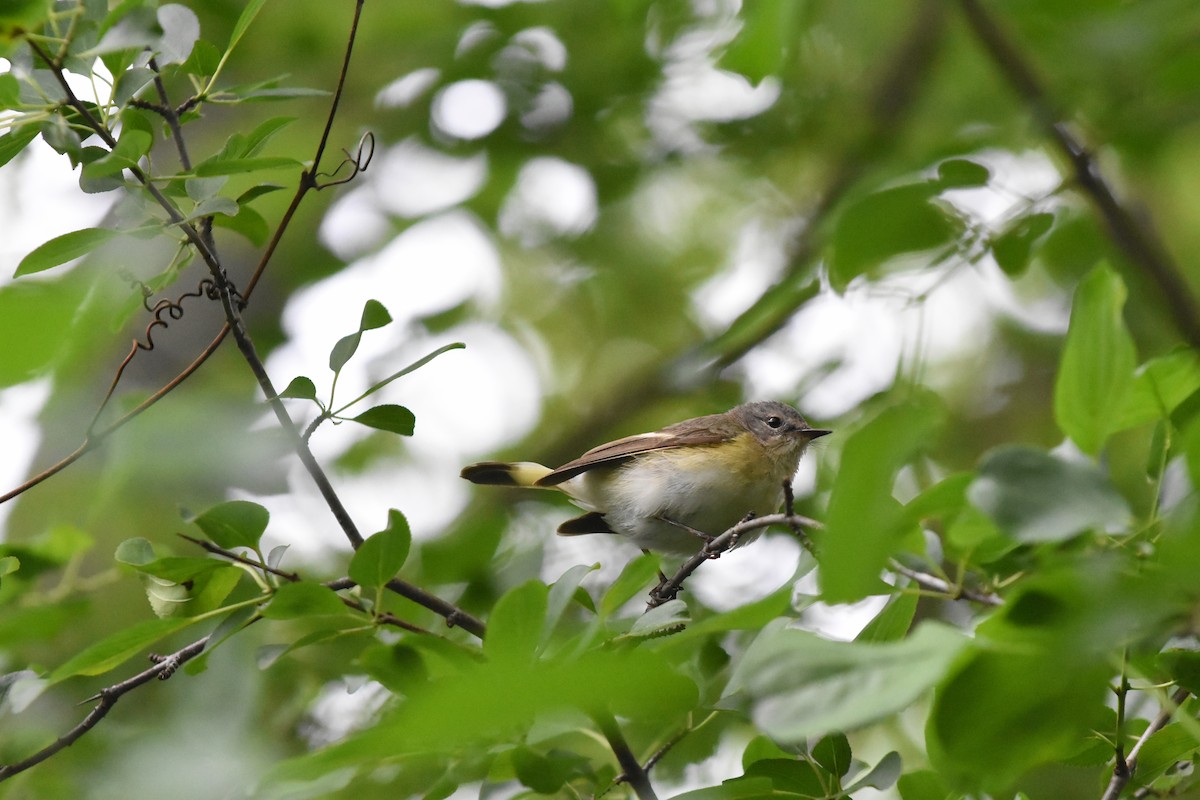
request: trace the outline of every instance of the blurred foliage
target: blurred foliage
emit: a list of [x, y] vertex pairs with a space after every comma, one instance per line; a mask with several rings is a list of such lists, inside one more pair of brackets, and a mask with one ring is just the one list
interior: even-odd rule
[[[352, 4], [320, 2], [29, 0], [0, 10], [0, 181], [48, 147], [76, 172], [80, 192], [112, 198], [104, 220], [49, 240], [2, 269], [0, 387], [44, 386], [33, 475], [82, 447], [88, 455], [6, 502], [0, 586], [0, 797], [252, 797], [649, 796], [622, 776], [620, 737], [660, 791], [690, 798], [847, 797], [869, 789], [901, 800], [1098, 798], [1137, 746], [1125, 796], [1197, 796], [1199, 656], [1197, 487], [1200, 483], [1199, 245], [1200, 6], [1192, 2], [758, 0], [366, 4], [322, 163], [312, 164], [350, 33]], [[289, 484], [293, 444], [276, 430], [242, 357], [228, 342], [178, 389], [128, 419], [124, 416], [188, 366], [225, 322], [185, 223], [208, 230], [234, 285], [245, 290], [282, 219], [290, 222], [244, 314], [262, 358], [290, 343], [283, 317], [311, 287], [341, 303], [325, 279], [352, 275], [412, 231], [452, 216], [477, 230], [500, 266], [496, 292], [477, 286], [403, 314], [374, 298], [430, 292], [431, 281], [400, 268], [353, 299], [362, 319], [301, 375], [272, 375], [297, 419], [337, 440], [334, 483], [391, 484], [396, 463], [455, 481], [454, 470], [407, 443], [422, 415], [374, 394], [458, 346], [517, 341], [544, 389], [538, 426], [509, 454], [558, 464], [604, 439], [715, 411], [763, 392], [819, 413], [832, 429], [796, 510], [826, 522], [786, 582], [712, 604], [701, 591], [644, 611], [660, 562], [613, 547], [602, 569], [556, 562], [547, 507], [483, 490], [441, 530], [420, 530], [399, 500], [354, 553], [345, 541], [314, 557], [290, 550], [289, 525], [246, 497], [296, 493], [332, 543], [342, 535], [308, 483]], [[95, 728], [44, 763], [10, 777], [4, 772], [79, 724], [81, 700], [141, 673], [147, 651], [169, 653], [208, 637], [169, 681], [132, 688]], [[879, 610], [853, 642], [818, 633], [814, 602], [837, 608], [866, 600]], [[338, 385], [387, 331], [411, 341], [414, 353], [377, 369], [365, 391]], [[848, 335], [820, 309], [865, 301]], [[893, 344], [885, 381], [863, 379], [863, 365]], [[433, 179], [404, 181], [414, 159], [431, 164]], [[473, 404], [492, 400], [481, 377]]]

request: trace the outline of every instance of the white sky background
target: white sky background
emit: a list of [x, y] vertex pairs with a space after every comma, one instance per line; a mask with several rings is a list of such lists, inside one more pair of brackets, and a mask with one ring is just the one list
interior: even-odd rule
[[[322, 243], [351, 266], [293, 296], [283, 314], [289, 341], [269, 357], [268, 370], [279, 388], [298, 374], [313, 376], [323, 397], [328, 395], [328, 351], [338, 338], [356, 329], [364, 301], [373, 298], [385, 304], [397, 323], [368, 333], [338, 385], [343, 400], [444, 343], [465, 341], [468, 349], [448, 353], [377, 394], [375, 400], [411, 407], [418, 420], [407, 463], [361, 476], [335, 476], [335, 485], [365, 535], [382, 527], [391, 506], [403, 510], [418, 538], [435, 537], [466, 505], [473, 488], [458, 477], [459, 468], [525, 436], [538, 422], [544, 386], [536, 355], [510, 334], [489, 322], [475, 321], [426, 339], [414, 339], [408, 321], [470, 301], [486, 309], [499, 301], [505, 268], [486, 225], [458, 206], [482, 188], [489, 174], [485, 147], [470, 158], [454, 159], [410, 140], [382, 146], [371, 168], [332, 208], [319, 231]], [[936, 365], [981, 347], [996, 313], [1014, 314], [1039, 327], [1066, 329], [1066, 305], [1027, 310], [1011, 295], [1011, 285], [987, 259], [939, 284], [921, 305], [907, 299], [930, 288], [928, 275], [900, 275], [872, 287], [825, 293], [801, 309], [782, 332], [744, 358], [747, 399], [776, 397], [828, 361], [841, 364], [799, 401], [801, 409], [817, 422], [841, 416], [893, 381], [900, 357], [923, 352], [937, 381]], [[0, 243], [0, 285], [9, 281], [21, 256], [52, 236], [98, 223], [107, 207], [108, 197], [82, 194], [65, 158], [39, 144], [0, 171], [0, 217], [9, 221]], [[755, 114], [775, 101], [777, 91], [768, 82], [758, 87], [714, 67], [705, 49], [683, 47], [649, 113], [656, 135], [701, 148], [690, 124], [698, 119]], [[586, 231], [597, 216], [595, 191], [586, 170], [558, 159], [540, 157], [527, 164], [498, 221], [500, 232], [528, 246]], [[791, 581], [802, 553], [786, 536], [768, 536], [696, 573], [688, 588], [716, 608], [747, 602]], [[726, 270], [694, 294], [700, 317], [718, 331], [771, 284], [782, 267], [779, 240], [749, 224]], [[256, 498], [273, 512], [267, 546], [287, 542], [300, 557], [345, 548], [340, 532], [297, 464], [288, 494]], [[950, 194], [949, 199], [981, 222], [998, 219], [1022, 196], [1038, 195], [1057, 182], [1055, 171], [1041, 156], [982, 153], [976, 158], [993, 170], [993, 187]], [[38, 439], [34, 418], [48, 388], [35, 382], [0, 391], [0, 484], [5, 490], [25, 480]], [[443, 134], [470, 141], [486, 137], [509, 113], [496, 85], [471, 79], [441, 89], [434, 103], [435, 123]], [[602, 537], [554, 538], [558, 517], [532, 504], [518, 535], [544, 535], [550, 542], [543, 578], [553, 580], [573, 564], [603, 561], [607, 568], [593, 580], [609, 580], [626, 560], [624, 544]], [[832, 637], [851, 638], [880, 607], [876, 600], [850, 607], [815, 606], [806, 613], [806, 623]], [[311, 440], [318, 457], [326, 464], [368, 431], [355, 425], [325, 425]], [[381, 109], [402, 107], [434, 83], [437, 73], [425, 69], [392, 83], [377, 98]], [[797, 486], [801, 495], [811, 488], [819, 447], [803, 463]], [[569, 113], [570, 98], [561, 87], [548, 98], [544, 113]], [[394, 216], [420, 220], [392, 239], [388, 219]], [[538, 33], [547, 60], [565, 58]], [[800, 583], [801, 591], [815, 592], [811, 574]], [[304, 404], [292, 401], [297, 417], [309, 414]], [[0, 505], [0, 540], [8, 510]]]

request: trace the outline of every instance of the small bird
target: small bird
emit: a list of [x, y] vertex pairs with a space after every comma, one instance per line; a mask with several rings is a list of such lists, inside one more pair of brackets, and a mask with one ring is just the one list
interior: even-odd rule
[[[727, 412], [684, 420], [654, 432], [625, 437], [598, 446], [554, 470], [533, 462], [483, 462], [464, 467], [460, 476], [477, 484], [556, 489], [589, 512], [566, 521], [556, 531], [561, 535], [602, 533], [622, 535], [643, 549], [674, 555], [693, 555], [705, 543], [747, 517], [774, 513], [783, 501], [783, 483], [793, 477], [809, 442], [832, 431], [812, 428], [795, 408], [775, 401], [758, 401], [737, 406]], [[738, 544], [753, 540], [749, 535]]]

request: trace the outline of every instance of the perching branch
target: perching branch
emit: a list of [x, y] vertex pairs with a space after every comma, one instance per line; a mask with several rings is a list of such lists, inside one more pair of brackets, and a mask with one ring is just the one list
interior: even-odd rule
[[1159, 290], [1177, 328], [1192, 347], [1200, 348], [1200, 310], [1179, 269], [1147, 219], [1139, 212], [1120, 199], [1102, 173], [1099, 164], [1054, 105], [1031, 66], [978, 0], [962, 0], [962, 7], [968, 24], [1000, 72], [1029, 108], [1037, 123], [1070, 163], [1076, 182], [1101, 214], [1116, 245], [1132, 263], [1146, 273]]

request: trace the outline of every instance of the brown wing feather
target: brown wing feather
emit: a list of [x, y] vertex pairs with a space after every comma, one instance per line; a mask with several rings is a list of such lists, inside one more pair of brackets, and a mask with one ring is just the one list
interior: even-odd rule
[[554, 486], [602, 464], [608, 464], [650, 451], [685, 446], [713, 444], [728, 440], [731, 435], [727, 432], [716, 432], [701, 423], [704, 418], [698, 418], [673, 425], [656, 432], [629, 436], [600, 445], [588, 451], [581, 456], [555, 469], [537, 481], [538, 486]]

